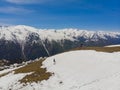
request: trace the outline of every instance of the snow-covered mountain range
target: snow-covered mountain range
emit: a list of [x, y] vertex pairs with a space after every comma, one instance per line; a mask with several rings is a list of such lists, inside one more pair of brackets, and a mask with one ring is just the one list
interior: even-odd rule
[[22, 25], [19, 25], [15, 26], [1, 26], [0, 29], [0, 59], [8, 59], [13, 60], [20, 59], [34, 59], [41, 56], [46, 56], [55, 54], [67, 50], [78, 47], [82, 44], [86, 46], [102, 46], [114, 44], [120, 44], [120, 33], [118, 32], [113, 32], [95, 31], [91, 31], [75, 29], [62, 29], [58, 30], [54, 29], [38, 29], [33, 27]]
[[107, 40], [109, 38], [107, 37], [112, 38], [120, 38], [120, 32], [112, 32], [96, 31], [89, 31], [85, 30], [73, 29], [59, 29], [61, 30], [57, 29], [59, 30], [53, 29], [38, 29], [33, 27], [22, 25], [19, 25], [15, 26], [1, 26], [0, 29], [0, 39], [11, 40], [11, 41], [15, 41], [17, 40], [19, 42], [26, 41], [28, 36], [32, 34], [35, 34], [37, 37], [37, 34], [39, 38], [40, 36], [41, 40], [43, 40], [48, 39], [49, 41], [56, 40], [54, 41], [67, 39], [73, 41], [73, 40], [77, 40], [81, 37], [85, 39], [86, 39], [87, 42], [90, 38], [91, 41], [98, 41], [99, 39], [103, 39]]

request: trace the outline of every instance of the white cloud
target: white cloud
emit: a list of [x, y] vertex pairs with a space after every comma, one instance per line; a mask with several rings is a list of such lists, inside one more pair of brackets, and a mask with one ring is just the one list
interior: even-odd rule
[[20, 5], [25, 4], [40, 4], [52, 2], [52, 3], [56, 3], [57, 1], [57, 3], [62, 2], [62, 3], [69, 2], [77, 2], [79, 0], [4, 0], [7, 2], [17, 4], [22, 4]]
[[38, 4], [36, 3], [42, 3], [50, 1], [53, 1], [51, 0], [5, 0], [8, 2], [18, 4], [36, 4], [34, 3]]
[[21, 14], [32, 13], [34, 11], [23, 8], [15, 7], [0, 7], [0, 13], [6, 13], [17, 14]]

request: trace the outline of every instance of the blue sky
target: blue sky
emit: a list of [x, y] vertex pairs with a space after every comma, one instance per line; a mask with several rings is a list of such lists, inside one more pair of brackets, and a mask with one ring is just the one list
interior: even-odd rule
[[120, 29], [120, 1], [118, 0], [0, 0], [0, 25], [28, 25], [41, 28], [53, 28], [57, 29], [66, 28], [75, 28], [91, 30], [112, 30], [119, 31]]

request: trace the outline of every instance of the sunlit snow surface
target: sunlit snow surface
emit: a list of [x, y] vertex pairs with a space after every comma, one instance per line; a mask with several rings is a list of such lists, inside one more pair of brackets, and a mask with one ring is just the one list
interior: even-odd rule
[[[61, 86], [60, 90], [120, 90], [120, 56], [120, 52], [111, 53], [107, 53], [92, 51], [71, 51], [73, 52], [69, 52], [54, 56], [49, 58], [44, 62], [44, 66], [47, 67], [48, 71], [53, 72], [55, 72], [55, 80], [52, 80], [53, 82], [58, 80], [58, 81], [60, 80], [64, 83]], [[57, 60], [55, 65], [53, 65], [53, 59]], [[56, 89], [54, 89], [55, 90], [58, 88], [56, 86]], [[53, 90], [53, 89], [48, 89], [49, 90]], [[54, 87], [54, 84], [53, 85]]]
[[110, 45], [104, 47], [120, 47], [120, 44], [116, 45]]
[[[91, 50], [86, 50], [84, 51], [73, 51], [67, 52], [50, 57], [46, 59], [43, 63], [43, 67], [47, 67], [47, 71], [52, 72], [53, 74], [53, 75], [49, 80], [40, 82], [41, 83], [32, 83], [25, 86], [21, 86], [23, 85], [19, 83], [18, 80], [25, 76], [25, 74], [21, 74], [15, 75], [12, 73], [8, 75], [1, 78], [0, 79], [0, 90], [10, 90], [8, 89], [17, 90], [120, 90], [120, 52], [108, 53], [102, 52], [98, 52]], [[55, 58], [55, 63], [54, 61]]]

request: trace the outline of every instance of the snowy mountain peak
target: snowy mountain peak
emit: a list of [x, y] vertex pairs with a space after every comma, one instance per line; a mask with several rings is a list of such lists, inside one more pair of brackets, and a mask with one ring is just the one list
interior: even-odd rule
[[0, 39], [3, 38], [6, 40], [15, 40], [15, 39], [23, 41], [24, 39], [25, 41], [25, 39], [29, 34], [34, 32], [34, 33], [38, 31], [35, 29], [35, 28], [27, 26], [21, 25], [17, 25], [19, 26], [12, 26], [4, 27], [4, 26], [0, 28]]

